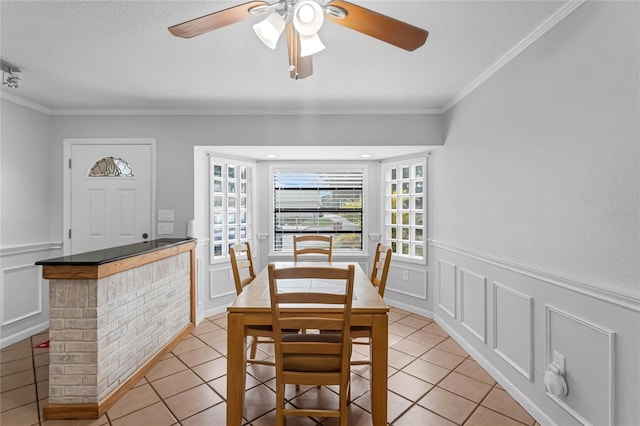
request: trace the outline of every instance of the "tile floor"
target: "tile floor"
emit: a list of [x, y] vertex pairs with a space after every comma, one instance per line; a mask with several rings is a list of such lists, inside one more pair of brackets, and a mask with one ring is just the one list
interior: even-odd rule
[[[33, 348], [49, 338], [46, 331], [0, 351], [1, 372], [0, 385], [0, 424], [4, 426], [58, 425], [71, 426], [105, 425], [122, 426], [151, 425], [216, 426], [225, 424], [226, 366], [226, 312], [206, 319], [100, 419], [43, 421], [41, 413], [48, 396], [48, 349]], [[392, 307], [390, 314], [389, 339], [388, 422], [400, 426], [453, 425], [489, 425], [538, 426], [534, 419], [438, 325], [430, 319]], [[274, 425], [274, 367], [250, 365], [248, 369], [244, 424], [253, 426]], [[349, 425], [371, 425], [369, 387], [369, 366], [353, 366], [352, 373], [352, 402], [349, 415]], [[337, 404], [337, 395], [329, 388], [302, 387], [297, 393], [292, 385], [287, 396], [292, 404]], [[336, 425], [335, 419], [290, 418], [287, 425]], [[354, 344], [354, 357], [362, 359], [368, 356], [368, 346]], [[261, 357], [269, 358], [272, 345], [259, 345]]]

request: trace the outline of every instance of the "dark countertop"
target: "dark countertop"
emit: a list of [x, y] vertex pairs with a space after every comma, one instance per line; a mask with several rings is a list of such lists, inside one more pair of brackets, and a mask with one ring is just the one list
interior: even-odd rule
[[168, 238], [154, 240], [89, 252], [76, 254], [45, 260], [37, 261], [35, 265], [100, 265], [131, 257], [194, 241], [197, 239], [192, 238]]

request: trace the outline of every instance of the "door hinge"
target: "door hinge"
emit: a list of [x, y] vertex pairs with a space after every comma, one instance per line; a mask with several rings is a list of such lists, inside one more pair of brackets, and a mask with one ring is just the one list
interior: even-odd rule
[[68, 163], [68, 168], [71, 169], [71, 160], [72, 162], [71, 158], [69, 158]]
[[71, 229], [69, 229], [68, 232], [68, 238], [71, 239]]

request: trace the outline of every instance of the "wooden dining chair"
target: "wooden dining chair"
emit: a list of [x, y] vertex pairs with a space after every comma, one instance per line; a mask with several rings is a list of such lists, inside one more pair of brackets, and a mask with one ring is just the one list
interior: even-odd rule
[[317, 235], [293, 235], [294, 257], [294, 261], [298, 261], [300, 255], [323, 255], [327, 256], [327, 261], [332, 262], [332, 236]]
[[[274, 264], [268, 264], [270, 295], [275, 347], [276, 371], [276, 425], [284, 425], [284, 416], [333, 417], [339, 417], [341, 426], [347, 426], [347, 408], [350, 398], [350, 367], [349, 363], [351, 352], [350, 324], [355, 268], [351, 264], [347, 268], [317, 267], [276, 268]], [[285, 384], [304, 385], [337, 385], [339, 390], [339, 401], [337, 409], [330, 409], [285, 407]], [[279, 287], [285, 280], [314, 279], [333, 280], [344, 285], [344, 292], [338, 293], [316, 292], [294, 292], [289, 285], [286, 292], [280, 292]], [[285, 334], [283, 331], [288, 329], [313, 329], [330, 330], [332, 334]], [[314, 304], [306, 309], [300, 309], [299, 304]], [[291, 304], [297, 305], [295, 313], [290, 312]], [[330, 316], [321, 316], [326, 311], [330, 310]], [[318, 304], [327, 305], [318, 308]]]
[[[392, 250], [390, 246], [382, 245], [379, 241], [376, 246], [372, 270], [370, 276], [370, 281], [378, 290], [379, 295], [383, 298], [386, 285], [390, 263], [392, 256]], [[371, 327], [367, 326], [351, 326], [351, 337], [354, 339], [353, 343], [360, 345], [371, 345]], [[366, 360], [353, 360], [350, 365], [370, 365], [371, 356]], [[355, 340], [356, 339], [365, 339], [363, 340]]]
[[[251, 252], [250, 244], [247, 242], [233, 245], [229, 250], [233, 274], [237, 295], [243, 292], [244, 287], [250, 284], [256, 276], [253, 264], [253, 260]], [[272, 326], [249, 326], [245, 328], [245, 335], [252, 338], [250, 354], [247, 362], [255, 364], [270, 365], [275, 365], [274, 362], [259, 360], [255, 359], [257, 352], [257, 345], [260, 343], [273, 343], [273, 331]]]

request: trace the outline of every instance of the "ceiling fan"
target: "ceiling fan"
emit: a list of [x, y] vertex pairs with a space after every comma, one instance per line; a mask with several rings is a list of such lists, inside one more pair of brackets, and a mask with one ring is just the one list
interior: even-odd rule
[[257, 36], [269, 47], [274, 49], [282, 32], [286, 31], [289, 61], [290, 78], [299, 79], [308, 77], [313, 74], [312, 55], [325, 48], [317, 34], [323, 23], [324, 17], [335, 23], [409, 51], [413, 51], [424, 44], [428, 35], [428, 31], [343, 0], [331, 0], [326, 3], [321, 0], [281, 0], [275, 3], [269, 3], [265, 1], [252, 1], [212, 13], [169, 27], [169, 31], [176, 36], [184, 38], [191, 38], [255, 16], [272, 12], [265, 20], [253, 26]]

